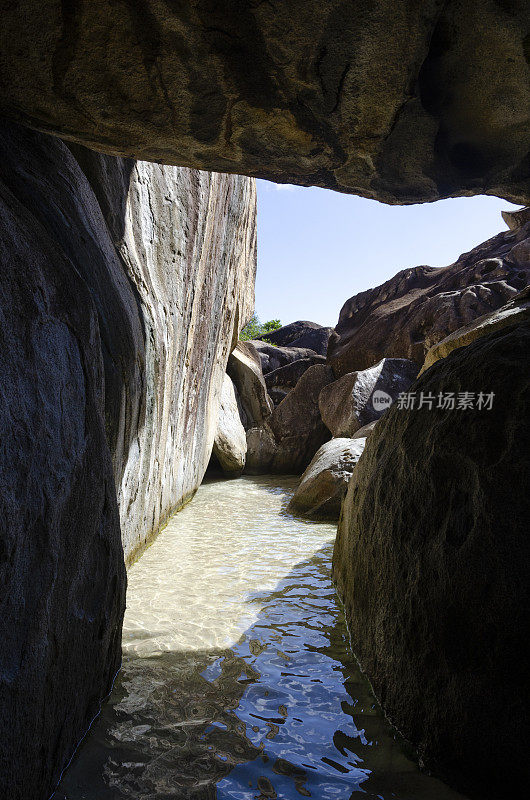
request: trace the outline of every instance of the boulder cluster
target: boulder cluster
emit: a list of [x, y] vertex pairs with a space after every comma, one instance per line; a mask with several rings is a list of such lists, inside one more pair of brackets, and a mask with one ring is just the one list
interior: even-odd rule
[[530, 223], [524, 211], [508, 215], [508, 229], [463, 255], [453, 264], [445, 268], [418, 267], [400, 272], [383, 285], [350, 298], [343, 306], [335, 330], [309, 321], [296, 321], [253, 341], [239, 342], [229, 359], [227, 373], [231, 382], [231, 404], [221, 402], [219, 426], [212, 457], [227, 475], [266, 473], [304, 474], [289, 506], [294, 512], [313, 517], [338, 519], [351, 475], [376, 424], [398, 398], [407, 393], [417, 377], [440, 358], [495, 329], [510, 325], [528, 313]]
[[[530, 738], [528, 704], [530, 666], [524, 645], [529, 637], [528, 564], [529, 560], [528, 417], [530, 410], [530, 379], [528, 353], [530, 338], [530, 220], [525, 209], [507, 217], [509, 229], [464, 255], [449, 267], [405, 270], [381, 286], [352, 298], [345, 304], [335, 331], [300, 322], [276, 331], [274, 343], [240, 343], [230, 358], [235, 363], [242, 350], [253, 351], [253, 389], [267, 413], [246, 417], [246, 469], [250, 472], [304, 472], [289, 505], [292, 512], [318, 518], [339, 519], [332, 571], [344, 608], [354, 651], [388, 717], [416, 749], [425, 766], [473, 796], [488, 798], [514, 797], [530, 784], [526, 744]], [[250, 408], [249, 380], [237, 384], [243, 407]], [[324, 343], [308, 352], [307, 345], [323, 329], [328, 340], [324, 358]], [[293, 329], [304, 334], [288, 339]], [[494, 762], [503, 768], [492, 773]]]
[[[311, 478], [308, 484], [305, 472], [300, 487], [292, 501], [292, 508], [313, 516], [338, 516], [349, 476], [375, 423], [388, 406], [377, 404], [379, 395], [391, 402], [410, 386], [420, 367], [407, 359], [384, 359], [369, 369], [350, 373], [336, 380], [332, 366], [326, 363], [326, 354], [332, 329], [306, 321], [296, 321], [256, 341], [239, 342], [229, 359], [219, 412], [219, 422], [213, 450], [213, 461], [229, 476], [239, 476], [244, 470], [249, 474], [266, 473], [299, 474], [306, 470]], [[365, 433], [358, 436], [359, 428]]]

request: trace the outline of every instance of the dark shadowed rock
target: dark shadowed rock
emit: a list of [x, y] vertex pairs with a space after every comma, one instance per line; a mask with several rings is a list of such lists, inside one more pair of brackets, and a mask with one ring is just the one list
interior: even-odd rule
[[285, 398], [289, 391], [285, 390], [272, 388], [269, 391], [269, 395], [275, 407]]
[[326, 355], [329, 338], [333, 329], [329, 327], [324, 327], [315, 323], [307, 321], [296, 321], [263, 335], [260, 339], [265, 340], [281, 347], [293, 347], [310, 349], [322, 356]]
[[317, 519], [322, 518], [338, 520], [341, 509], [342, 501], [346, 494], [348, 483], [365, 446], [366, 438], [351, 439], [347, 438], [334, 438], [321, 446], [303, 474], [300, 483], [289, 504], [289, 509]]
[[505, 799], [523, 796], [530, 784], [529, 739], [530, 666], [527, 646], [530, 616], [528, 586], [530, 495], [528, 481], [530, 390], [530, 325], [526, 323], [486, 335], [434, 364], [414, 385], [415, 392], [494, 392], [492, 410], [400, 410], [395, 406], [379, 421], [351, 478], [342, 513], [334, 555], [334, 577], [346, 611], [353, 648], [389, 718], [416, 747], [427, 766], [481, 798]]
[[452, 351], [470, 344], [477, 339], [494, 331], [530, 320], [530, 287], [527, 287], [510, 302], [496, 311], [478, 318], [468, 325], [454, 332], [434, 346], [428, 352], [423, 367], [419, 374], [421, 374], [439, 359], [444, 358]]
[[259, 354], [262, 369], [264, 376], [270, 372], [300, 359], [313, 357], [317, 355], [315, 351], [305, 348], [283, 347], [278, 346], [259, 340], [252, 340], [250, 343], [256, 350]]
[[182, 168], [130, 162], [68, 147], [58, 139], [5, 123], [0, 127], [0, 190], [2, 198], [0, 306], [0, 571], [2, 589], [0, 623], [0, 794], [14, 800], [45, 800], [108, 690], [120, 661], [120, 634], [125, 592], [124, 552], [130, 562], [174, 510], [194, 493], [204, 475], [215, 432], [218, 400], [228, 354], [241, 323], [253, 309], [255, 195], [252, 183], [224, 175], [212, 176]]
[[319, 363], [325, 363], [326, 360], [324, 356], [314, 355], [293, 361], [266, 374], [265, 381], [270, 396], [272, 389], [282, 390], [287, 393], [293, 388], [304, 373], [308, 369], [312, 366]]
[[334, 437], [351, 437], [362, 427], [371, 422], [378, 420], [400, 393], [406, 391], [418, 374], [418, 365], [406, 359], [385, 358], [369, 369], [348, 373], [322, 389], [319, 399], [319, 406], [322, 419]]
[[384, 357], [399, 357], [412, 359], [421, 365], [429, 348], [454, 331], [482, 315], [501, 307], [526, 286], [530, 277], [530, 222], [520, 230], [503, 232], [463, 255], [453, 264], [445, 268], [420, 267], [404, 270], [380, 286], [352, 297], [342, 308], [336, 330], [328, 349], [328, 361], [333, 367], [336, 377], [355, 370], [367, 368]]
[[318, 399], [321, 389], [333, 379], [333, 373], [327, 365], [318, 364], [309, 368], [302, 376], [295, 387], [274, 410], [264, 427], [247, 430], [247, 458], [246, 471], [253, 473], [268, 473], [300, 474], [304, 470], [319, 447], [330, 438], [329, 432], [321, 419], [318, 404]]
[[262, 372], [259, 354], [251, 342], [239, 341], [228, 359], [227, 372], [236, 386], [242, 406], [245, 412], [246, 418], [245, 423], [247, 427], [260, 426], [271, 415], [273, 404], [268, 395]]
[[[105, 434], [105, 383], [98, 310], [89, 288], [60, 244], [61, 219], [54, 230], [26, 198], [27, 185], [20, 183], [18, 196], [11, 190], [9, 157], [14, 143], [9, 141], [0, 164], [0, 522], [0, 780], [2, 797], [18, 800], [46, 800], [111, 685], [121, 660], [121, 624], [124, 608], [126, 582], [111, 455]], [[72, 246], [90, 247], [77, 238], [87, 232], [74, 211], [85, 210], [82, 185], [77, 200], [70, 204]], [[34, 197], [35, 204], [54, 201], [52, 183], [40, 176], [50, 197]], [[114, 292], [109, 264], [108, 296]], [[100, 270], [94, 247], [94, 274]], [[121, 343], [116, 340], [113, 353], [119, 354]], [[31, 167], [38, 174], [38, 162]]]
[[246, 417], [240, 405], [236, 390], [229, 376], [225, 375], [221, 391], [219, 409], [219, 419], [213, 446], [213, 454], [219, 463], [223, 471], [230, 476], [237, 476], [243, 471], [246, 457], [246, 433], [242, 420]]
[[524, 0], [446, 0], [389, 0], [352, 4], [339, 0], [306, 0], [297, 3], [225, 2], [162, 3], [44, 0], [3, 3], [0, 36], [1, 112], [25, 123], [117, 155], [330, 188], [391, 202], [414, 202], [452, 195], [488, 193], [527, 203], [529, 194], [527, 165], [530, 95], [527, 58], [528, 14]]
[[206, 470], [216, 428], [219, 396], [229, 352], [242, 320], [252, 312], [254, 297], [255, 254], [255, 187], [248, 180], [108, 157], [76, 147], [76, 159], [62, 141], [5, 123], [1, 134], [2, 160], [0, 172], [10, 189], [52, 235], [90, 289], [98, 315], [105, 379], [105, 427], [113, 462], [126, 560], [130, 562], [173, 512], [195, 493]]

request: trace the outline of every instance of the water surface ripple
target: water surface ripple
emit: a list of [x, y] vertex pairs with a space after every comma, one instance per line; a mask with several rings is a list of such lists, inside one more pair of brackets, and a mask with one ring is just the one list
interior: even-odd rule
[[311, 797], [321, 800], [348, 800], [355, 797], [404, 800], [462, 800], [462, 796], [422, 773], [406, 756], [379, 712], [349, 650], [345, 624], [329, 578], [335, 525], [301, 521], [284, 511], [297, 480], [288, 478], [246, 477], [237, 480], [205, 482], [190, 505], [178, 514], [130, 571], [123, 641], [123, 666], [112, 694], [54, 795], [54, 800], [258, 800]]

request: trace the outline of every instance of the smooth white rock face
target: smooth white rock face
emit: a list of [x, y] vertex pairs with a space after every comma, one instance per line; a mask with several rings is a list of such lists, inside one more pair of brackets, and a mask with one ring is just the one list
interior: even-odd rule
[[242, 412], [233, 382], [226, 373], [223, 379], [219, 407], [219, 419], [213, 447], [213, 452], [225, 473], [232, 474], [239, 474], [243, 469], [245, 464], [247, 447], [246, 438], [246, 432], [242, 422]]
[[256, 262], [256, 193], [254, 179], [140, 162], [135, 163], [130, 178], [123, 235], [117, 246], [138, 297], [145, 334], [145, 379], [134, 402], [125, 397], [122, 403], [124, 440], [129, 422], [127, 415], [137, 416], [131, 442], [123, 441], [123, 464], [115, 457], [118, 493], [125, 556], [128, 561], [183, 502], [190, 498], [200, 484], [209, 460], [217, 425], [219, 399], [229, 353], [237, 341], [238, 331], [253, 312]]

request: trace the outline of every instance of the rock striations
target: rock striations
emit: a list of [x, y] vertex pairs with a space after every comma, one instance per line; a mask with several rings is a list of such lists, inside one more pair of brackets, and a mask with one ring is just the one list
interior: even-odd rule
[[[253, 312], [256, 261], [255, 186], [247, 179], [140, 162], [131, 168], [122, 234], [114, 230], [114, 241], [137, 300], [145, 342], [145, 366], [140, 391], [129, 394], [125, 391], [115, 397], [117, 437], [115, 468], [126, 558], [130, 561], [149, 536], [157, 532], [170, 514], [191, 497], [200, 484], [209, 460], [217, 425], [219, 399], [227, 360], [241, 326]], [[90, 152], [91, 161], [104, 160], [107, 173], [128, 168], [126, 163]], [[87, 169], [89, 175], [101, 173]]]
[[2, 584], [0, 624], [0, 767], [2, 794], [16, 800], [45, 800], [110, 685], [120, 662], [120, 637], [125, 591], [124, 554], [129, 562], [164, 522], [198, 487], [208, 462], [217, 426], [217, 409], [227, 360], [241, 326], [252, 313], [255, 264], [255, 189], [250, 179], [127, 161], [68, 147], [58, 139], [3, 123], [0, 133], [1, 252], [0, 293], [0, 519], [0, 577]]

